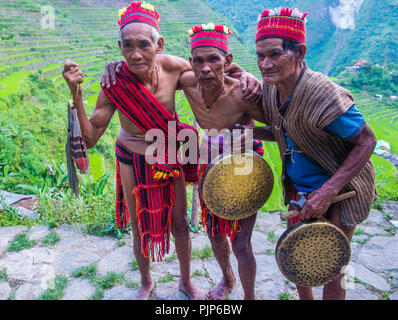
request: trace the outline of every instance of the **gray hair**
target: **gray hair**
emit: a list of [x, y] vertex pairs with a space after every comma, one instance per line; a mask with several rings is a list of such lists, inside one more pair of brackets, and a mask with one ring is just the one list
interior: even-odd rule
[[[157, 43], [161, 36], [160, 35], [158, 31], [152, 26], [151, 27], [151, 34], [153, 41], [153, 43]], [[121, 42], [122, 38], [122, 29], [120, 29], [119, 34], [119, 39]]]

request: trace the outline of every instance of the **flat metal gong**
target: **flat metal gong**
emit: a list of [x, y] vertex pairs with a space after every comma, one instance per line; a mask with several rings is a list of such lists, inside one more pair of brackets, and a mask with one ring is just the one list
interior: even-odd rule
[[342, 272], [342, 268], [348, 265], [350, 258], [351, 252], [349, 240], [339, 228], [327, 222], [311, 222], [300, 222], [290, 227], [282, 234], [277, 243], [275, 255], [277, 264], [283, 275], [289, 280], [297, 285], [305, 287], [316, 287], [324, 285], [336, 279]]
[[213, 160], [206, 170], [200, 184], [200, 191], [204, 202], [211, 212], [220, 217], [229, 220], [236, 220], [246, 218], [254, 214], [261, 208], [271, 195], [273, 188], [274, 180], [272, 170], [266, 161], [258, 154], [252, 151], [247, 151], [242, 154], [229, 154], [225, 156], [222, 155]]

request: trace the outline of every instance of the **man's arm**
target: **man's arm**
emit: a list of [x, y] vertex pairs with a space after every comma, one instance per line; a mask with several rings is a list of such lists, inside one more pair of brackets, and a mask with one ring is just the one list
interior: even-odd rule
[[370, 127], [367, 124], [363, 130], [357, 137], [350, 141], [354, 146], [341, 166], [335, 173], [322, 187], [310, 194], [307, 202], [300, 212], [300, 218], [304, 219], [315, 218], [321, 218], [327, 211], [331, 204], [332, 200], [336, 197], [343, 187], [349, 183], [362, 169], [369, 160], [373, 152], [377, 142], [376, 138]]
[[108, 126], [116, 109], [116, 108], [102, 90], [100, 92], [97, 101], [96, 107], [89, 119], [86, 114], [83, 104], [83, 99], [81, 83], [83, 82], [83, 74], [79, 69], [77, 64], [67, 60], [64, 67], [63, 76], [67, 83], [72, 93], [74, 105], [77, 110], [77, 114], [83, 138], [88, 149], [94, 146], [102, 135]]

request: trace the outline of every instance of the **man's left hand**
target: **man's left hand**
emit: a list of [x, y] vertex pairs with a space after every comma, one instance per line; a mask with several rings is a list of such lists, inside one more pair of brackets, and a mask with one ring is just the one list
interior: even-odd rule
[[247, 101], [254, 102], [258, 103], [261, 100], [262, 96], [262, 85], [254, 76], [250, 74], [245, 72], [246, 73], [243, 73], [240, 79], [240, 84], [242, 92], [242, 98]]
[[321, 219], [325, 215], [332, 203], [337, 194], [333, 192], [327, 191], [321, 188], [309, 194], [307, 201], [304, 206], [299, 215], [301, 220], [316, 219]]

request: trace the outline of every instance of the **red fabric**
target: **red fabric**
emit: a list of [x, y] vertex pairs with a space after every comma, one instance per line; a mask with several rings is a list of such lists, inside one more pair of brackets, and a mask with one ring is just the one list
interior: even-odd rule
[[266, 38], [280, 38], [300, 43], [305, 43], [306, 34], [305, 21], [306, 13], [303, 14], [300, 12], [301, 17], [292, 16], [293, 10], [288, 8], [282, 8], [279, 14], [270, 16], [270, 9], [265, 9], [262, 14], [258, 23], [257, 27], [256, 42], [262, 40]]
[[[295, 188], [291, 183], [289, 183], [287, 189], [288, 187], [287, 191], [288, 197], [290, 201], [292, 200], [297, 201], [299, 200], [298, 193], [298, 192]], [[290, 226], [292, 226], [300, 222], [301, 220], [299, 216], [295, 216], [297, 217], [294, 217], [289, 220], [290, 224]], [[289, 210], [293, 210], [298, 208], [289, 207]], [[308, 198], [309, 194], [304, 196], [306, 197], [304, 198]]]
[[116, 140], [116, 155], [117, 163], [116, 186], [116, 221], [118, 228], [126, 228], [130, 220], [120, 176], [120, 163], [131, 165], [134, 171], [134, 177], [136, 184], [133, 193], [136, 203], [136, 213], [139, 233], [141, 241], [141, 252], [145, 258], [149, 258], [149, 251], [153, 261], [162, 261], [165, 254], [169, 252], [170, 242], [170, 234], [172, 226], [172, 213], [175, 207], [175, 193], [174, 186], [172, 181], [160, 182], [153, 179], [151, 166], [145, 160], [145, 155], [141, 155], [131, 152]]
[[[198, 142], [198, 132], [193, 126], [180, 122], [175, 111], [173, 115], [159, 103], [156, 99], [134, 75], [129, 70], [126, 63], [125, 63], [120, 74], [117, 74], [117, 85], [112, 85], [110, 89], [103, 88], [105, 93], [117, 107], [121, 111], [139, 128], [146, 133], [152, 129], [160, 129], [164, 135], [164, 140], [156, 142], [162, 142], [164, 146], [162, 152], [159, 151], [156, 158], [157, 162], [153, 166], [153, 175], [156, 179], [163, 180], [168, 180], [181, 175], [181, 168], [183, 171], [187, 182], [193, 183], [197, 183], [198, 179], [198, 159], [199, 155]], [[185, 129], [191, 135], [188, 139], [196, 141], [196, 154], [194, 163], [180, 164], [177, 158], [177, 150], [171, 150], [169, 156], [169, 139], [177, 142], [177, 136], [180, 131]], [[176, 122], [176, 126], [171, 125], [174, 120]]]
[[118, 23], [121, 29], [128, 24], [134, 22], [139, 22], [148, 24], [152, 26], [159, 32], [159, 13], [155, 10], [153, 11], [148, 9], [141, 6], [143, 2], [132, 2], [126, 9], [126, 10], [119, 19]]
[[192, 35], [191, 40], [191, 51], [198, 47], [215, 47], [227, 53], [228, 53], [229, 49], [228, 44], [228, 35], [223, 32], [225, 31], [216, 31], [218, 30], [210, 31], [198, 31]]
[[88, 169], [88, 161], [87, 159], [88, 157], [85, 143], [82, 137], [83, 136], [71, 136], [70, 140], [71, 146], [71, 155], [74, 162], [76, 166], [79, 170], [84, 171]]

